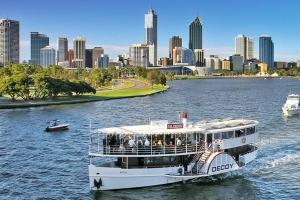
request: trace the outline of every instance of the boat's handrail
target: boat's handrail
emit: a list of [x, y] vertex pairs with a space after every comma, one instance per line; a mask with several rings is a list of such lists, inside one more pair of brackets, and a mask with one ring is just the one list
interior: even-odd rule
[[182, 154], [191, 152], [192, 153], [198, 152], [203, 148], [204, 144], [202, 143], [189, 144], [177, 146], [178, 145], [168, 145], [164, 146], [162, 145], [150, 146], [134, 147], [132, 148], [128, 146], [116, 145], [99, 145], [99, 143], [94, 142], [96, 143], [90, 143], [90, 152], [88, 152], [92, 154], [111, 155], [147, 155], [168, 154]]

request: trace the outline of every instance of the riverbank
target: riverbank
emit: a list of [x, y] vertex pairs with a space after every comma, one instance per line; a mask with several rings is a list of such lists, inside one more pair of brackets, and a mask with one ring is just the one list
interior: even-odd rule
[[127, 87], [122, 88], [122, 86], [116, 87], [111, 89], [98, 92], [94, 95], [86, 95], [74, 97], [61, 96], [54, 100], [52, 99], [44, 99], [28, 100], [26, 101], [20, 98], [13, 100], [10, 98], [4, 97], [0, 97], [0, 109], [6, 109], [23, 108], [55, 105], [70, 104], [85, 103], [98, 101], [109, 100], [124, 98], [129, 98], [147, 96], [166, 91], [170, 86], [156, 86], [152, 87], [149, 83], [140, 81], [133, 81], [135, 86], [127, 88]]

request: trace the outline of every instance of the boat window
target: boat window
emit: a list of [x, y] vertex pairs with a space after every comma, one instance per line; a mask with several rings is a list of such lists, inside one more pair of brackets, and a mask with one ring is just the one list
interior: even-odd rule
[[208, 133], [210, 134], [207, 134], [207, 144], [211, 144], [212, 140], [212, 133]]
[[235, 137], [240, 137], [245, 135], [245, 129], [240, 129], [242, 130], [235, 130]]
[[228, 132], [222, 132], [222, 138], [224, 139], [228, 139]]
[[204, 142], [205, 140], [205, 134], [201, 133], [200, 134], [200, 142]]
[[234, 136], [234, 131], [228, 131], [228, 138], [233, 138]]
[[214, 139], [221, 139], [221, 134], [219, 133], [214, 133]]
[[250, 127], [249, 130], [249, 134], [251, 134], [255, 133], [255, 125], [254, 127]]

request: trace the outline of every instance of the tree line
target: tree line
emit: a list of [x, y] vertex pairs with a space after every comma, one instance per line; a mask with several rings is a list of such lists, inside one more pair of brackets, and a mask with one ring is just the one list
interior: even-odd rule
[[9, 95], [14, 100], [21, 97], [23, 100], [38, 99], [43, 99], [50, 98], [55, 99], [60, 95], [66, 95], [71, 96], [75, 94], [77, 96], [87, 93], [95, 94], [97, 90], [102, 87], [111, 85], [113, 79], [121, 78], [136, 77], [136, 76], [145, 78], [149, 81], [151, 85], [158, 84], [166, 85], [166, 76], [157, 70], [150, 70], [143, 67], [134, 67], [130, 66], [117, 68], [113, 66], [106, 68], [102, 68], [86, 69], [82, 68], [66, 69], [60, 66], [54, 65], [45, 68], [40, 66], [33, 65], [29, 65], [25, 62], [19, 64], [7, 63], [4, 67], [0, 67], [0, 95]]

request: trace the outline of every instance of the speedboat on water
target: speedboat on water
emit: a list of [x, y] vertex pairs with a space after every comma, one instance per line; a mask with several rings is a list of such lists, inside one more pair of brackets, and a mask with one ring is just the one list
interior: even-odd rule
[[67, 130], [69, 128], [69, 124], [60, 124], [60, 121], [58, 120], [52, 120], [51, 122], [50, 120], [49, 126], [46, 127], [45, 131], [50, 131], [48, 132], [53, 131]]
[[299, 95], [297, 94], [289, 94], [287, 97], [286, 103], [282, 106], [282, 110], [285, 115], [296, 115], [300, 114], [300, 106]]
[[241, 169], [247, 164], [256, 158], [258, 153], [258, 148], [254, 144], [258, 139], [259, 133], [257, 127], [258, 121], [252, 120], [227, 118], [225, 119], [216, 119], [209, 121], [201, 121], [194, 123], [187, 122], [187, 113], [179, 113], [178, 122], [170, 123], [166, 120], [151, 121], [149, 125], [141, 125], [103, 128], [95, 130], [91, 130], [89, 136], [89, 153], [90, 163], [88, 167], [90, 190], [112, 190], [144, 187], [182, 182], [225, 173]]

